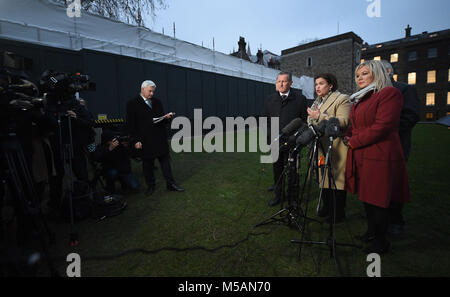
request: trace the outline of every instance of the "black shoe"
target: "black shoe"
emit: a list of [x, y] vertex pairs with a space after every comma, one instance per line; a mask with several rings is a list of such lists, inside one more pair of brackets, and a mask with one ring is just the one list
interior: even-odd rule
[[282, 200], [278, 197], [277, 197], [273, 198], [273, 199], [269, 201], [268, 205], [270, 206], [274, 206], [280, 203], [281, 201]]
[[184, 189], [183, 188], [179, 186], [174, 183], [170, 184], [167, 184], [167, 190], [170, 191], [183, 192], [186, 190]]
[[154, 192], [154, 188], [155, 190], [154, 186], [150, 186], [152, 187], [147, 187], [149, 188], [145, 191], [144, 195], [145, 193], [145, 196], [151, 196]]
[[363, 251], [367, 254], [376, 253], [380, 255], [388, 252], [390, 247], [390, 242], [388, 241], [384, 242], [386, 243], [381, 243], [373, 242], [370, 246], [366, 247]]
[[274, 191], [275, 187], [274, 185], [273, 185], [269, 187], [268, 190], [270, 192]]
[[376, 238], [375, 237], [374, 235], [369, 235], [367, 232], [362, 235], [359, 235], [355, 236], [355, 238], [363, 242], [363, 243], [367, 243], [372, 241]]

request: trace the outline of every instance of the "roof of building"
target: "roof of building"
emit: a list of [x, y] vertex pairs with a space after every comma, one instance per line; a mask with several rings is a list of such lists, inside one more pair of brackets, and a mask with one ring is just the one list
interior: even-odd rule
[[450, 29], [439, 31], [430, 33], [424, 32], [420, 34], [412, 35], [411, 36], [393, 40], [384, 42], [377, 43], [370, 45], [364, 45], [362, 50], [376, 50], [383, 47], [396, 46], [396, 47], [404, 45], [405, 46], [418, 43], [422, 43], [436, 40], [441, 39], [450, 38]]
[[283, 50], [282, 51], [282, 55], [284, 55], [295, 52], [311, 48], [318, 46], [335, 42], [348, 39], [352, 39], [358, 41], [356, 42], [362, 43], [363, 41], [360, 37], [353, 32], [348, 32], [343, 34], [337, 35], [323, 39], [304, 44], [291, 48]]

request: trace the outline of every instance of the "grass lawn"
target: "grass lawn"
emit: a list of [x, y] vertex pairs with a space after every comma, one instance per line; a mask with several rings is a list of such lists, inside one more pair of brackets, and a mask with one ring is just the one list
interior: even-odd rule
[[[82, 276], [158, 276], [195, 277], [199, 276], [224, 277], [255, 277], [276, 276], [287, 277], [310, 276], [339, 276], [338, 271], [326, 245], [303, 245], [300, 260], [298, 245], [290, 243], [291, 239], [301, 239], [301, 232], [278, 222], [258, 227], [253, 227], [279, 210], [279, 206], [271, 207], [266, 205], [272, 194], [266, 191], [272, 183], [272, 170], [270, 164], [260, 164], [260, 153], [172, 153], [172, 168], [177, 182], [187, 190], [183, 193], [167, 192], [158, 163], [156, 192], [149, 198], [140, 193], [125, 197], [129, 207], [120, 215], [98, 222], [92, 219], [83, 220], [75, 225], [81, 243], [76, 247], [69, 247], [69, 223], [52, 224], [58, 242], [50, 248], [60, 275], [65, 275], [67, 264], [66, 255], [73, 252], [80, 254], [82, 263], [81, 270]], [[391, 251], [381, 257], [381, 276], [450, 276], [450, 196], [448, 190], [448, 178], [450, 137], [447, 127], [429, 124], [418, 124], [414, 130], [411, 156], [408, 165], [412, 202], [405, 206], [404, 215], [407, 222], [406, 231], [400, 238], [391, 238]], [[337, 243], [358, 243], [353, 236], [364, 232], [366, 227], [362, 203], [354, 195], [349, 195], [347, 201], [347, 221], [336, 226]], [[366, 276], [367, 257], [359, 248], [338, 246], [337, 253], [345, 276]], [[306, 237], [319, 241], [326, 240], [329, 232], [327, 223], [308, 222]], [[315, 185], [307, 215], [315, 219], [314, 212], [317, 201], [317, 190]], [[134, 169], [143, 185], [141, 164], [133, 163]], [[307, 161], [303, 157], [301, 175], [302, 182]]]

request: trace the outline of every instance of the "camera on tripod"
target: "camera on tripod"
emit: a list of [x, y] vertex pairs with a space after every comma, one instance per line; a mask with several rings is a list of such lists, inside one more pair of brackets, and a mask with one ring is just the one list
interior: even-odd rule
[[74, 98], [76, 93], [80, 91], [96, 91], [96, 84], [90, 81], [88, 75], [82, 74], [80, 72], [74, 73], [57, 72], [53, 70], [47, 70], [43, 72], [39, 83], [41, 91], [44, 93], [47, 109], [58, 112], [63, 112], [70, 109], [70, 105]]
[[2, 118], [9, 127], [8, 121], [16, 119], [10, 115], [22, 111], [26, 111], [36, 107], [38, 108], [43, 106], [44, 100], [39, 97], [39, 91], [36, 85], [29, 81], [25, 72], [31, 66], [31, 60], [25, 58], [17, 55], [11, 52], [0, 51], [0, 102]]

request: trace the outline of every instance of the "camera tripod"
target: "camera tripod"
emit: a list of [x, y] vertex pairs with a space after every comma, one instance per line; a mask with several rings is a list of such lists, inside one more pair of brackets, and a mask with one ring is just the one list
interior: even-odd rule
[[[57, 113], [58, 132], [58, 136], [60, 151], [61, 160], [64, 167], [68, 164], [68, 168], [64, 170], [67, 175], [68, 173], [69, 182], [69, 186], [67, 191], [67, 195], [69, 207], [70, 223], [70, 235], [69, 242], [70, 246], [77, 246], [79, 243], [78, 234], [75, 230], [74, 221], [73, 198], [74, 186], [74, 182], [72, 160], [74, 156], [73, 149], [72, 134], [71, 117], [63, 112], [59, 111]], [[66, 143], [64, 143], [63, 136], [62, 134], [63, 130], [61, 120], [64, 115], [67, 119], [67, 129], [68, 135]]]
[[[5, 210], [9, 208], [9, 215], [11, 220], [14, 216], [19, 220], [29, 219], [32, 229], [31, 231], [37, 236], [40, 242], [41, 248], [50, 272], [53, 277], [58, 275], [48, 252], [47, 240], [43, 237], [46, 235], [50, 244], [54, 243], [55, 239], [53, 232], [50, 229], [46, 220], [43, 215], [39, 202], [37, 198], [37, 193], [19, 141], [15, 133], [10, 133], [1, 140], [1, 149], [3, 153], [6, 164], [4, 186], [5, 184], [5, 200], [6, 204], [3, 205], [3, 215], [8, 212]], [[31, 265], [33, 255], [27, 261], [27, 265]], [[8, 230], [9, 233], [14, 230]]]
[[[306, 219], [303, 215], [300, 205], [297, 200], [298, 195], [299, 181], [300, 153], [296, 150], [292, 149], [288, 149], [288, 155], [284, 154], [284, 166], [283, 171], [280, 176], [275, 185], [275, 192], [277, 187], [281, 187], [280, 210], [268, 218], [254, 226], [257, 227], [274, 222], [281, 222], [289, 226], [294, 223], [296, 228], [302, 233], [303, 228], [299, 221], [301, 218]], [[288, 180], [288, 202], [286, 207], [284, 207], [285, 197], [286, 177]]]
[[[360, 248], [362, 247], [354, 244], [342, 243], [336, 242], [335, 226], [336, 212], [336, 202], [335, 191], [332, 191], [332, 216], [330, 220], [328, 238], [324, 241], [318, 241], [304, 240], [304, 236], [305, 232], [302, 232], [301, 240], [291, 240], [291, 243], [299, 244], [299, 259], [301, 259], [302, 244], [308, 244], [325, 245], [329, 247], [330, 251], [330, 257], [334, 258], [338, 271], [341, 276], [343, 275], [342, 269], [336, 250], [336, 246], [347, 246]], [[331, 169], [331, 152], [334, 139], [331, 136], [325, 157], [324, 168], [320, 185], [320, 190], [317, 209], [319, 209], [322, 198], [326, 175], [328, 177], [328, 184], [330, 188], [336, 189], [335, 181]], [[318, 138], [316, 138], [310, 152], [310, 158], [308, 170], [306, 177], [309, 177], [311, 183], [311, 177], [309, 173], [311, 170], [311, 165], [316, 159]], [[306, 231], [306, 225], [303, 225], [303, 231]]]

